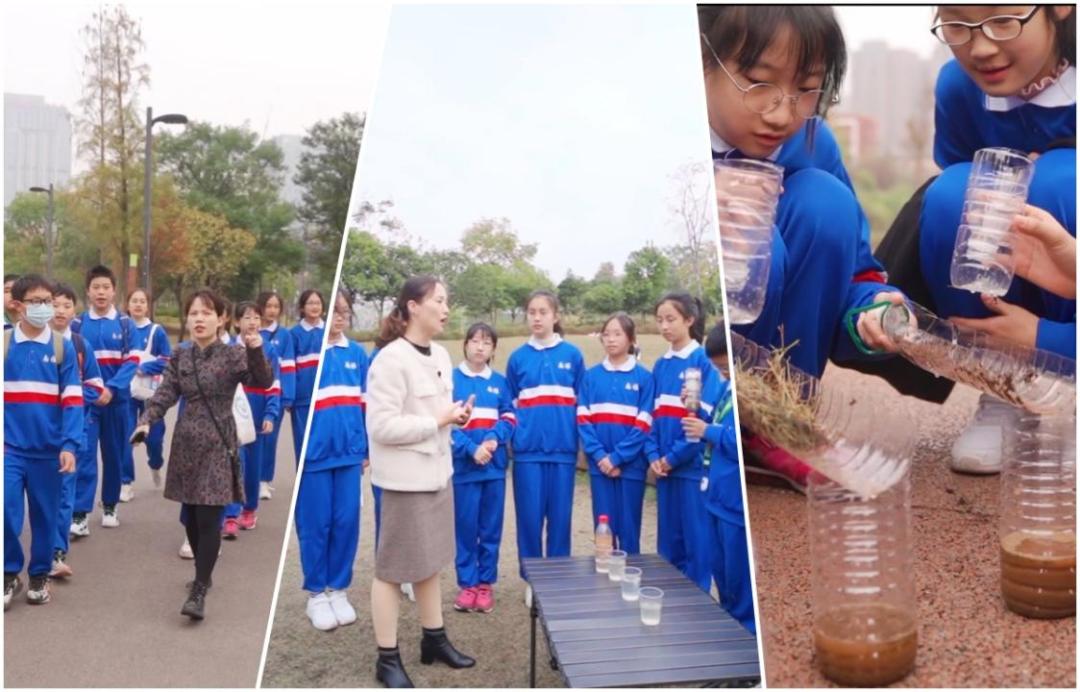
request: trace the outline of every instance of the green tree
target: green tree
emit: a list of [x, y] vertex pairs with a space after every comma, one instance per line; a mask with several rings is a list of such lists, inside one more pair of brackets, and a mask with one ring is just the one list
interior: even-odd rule
[[492, 325], [496, 323], [498, 312], [511, 302], [507, 291], [509, 275], [506, 269], [499, 265], [491, 263], [482, 263], [471, 266], [462, 273], [457, 282], [455, 300], [466, 308], [469, 314], [488, 316]]
[[583, 301], [584, 295], [589, 288], [589, 284], [587, 280], [574, 274], [572, 270], [568, 270], [566, 277], [557, 285], [557, 294], [564, 310], [570, 314], [578, 313], [583, 307]]
[[308, 264], [315, 267], [320, 283], [329, 285], [333, 281], [343, 232], [347, 222], [351, 191], [366, 117], [355, 113], [346, 113], [338, 118], [318, 122], [308, 130], [302, 142], [305, 148], [299, 162], [294, 182], [303, 189], [302, 202], [297, 212], [298, 219], [311, 229], [308, 239]]
[[341, 278], [343, 285], [355, 291], [363, 300], [376, 304], [380, 316], [384, 314], [387, 302], [392, 302], [397, 296], [404, 281], [410, 276], [421, 271], [423, 259], [416, 250], [406, 245], [385, 243], [369, 231], [354, 229], [350, 233]]
[[463, 233], [461, 244], [463, 251], [479, 263], [493, 263], [507, 268], [519, 260], [531, 261], [537, 253], [538, 244], [523, 244], [507, 218], [494, 219], [485, 218], [476, 222]]
[[618, 284], [611, 282], [599, 282], [592, 285], [585, 294], [583, 299], [584, 307], [590, 314], [601, 315], [608, 315], [623, 308], [623, 295]]
[[524, 310], [526, 300], [533, 291], [540, 289], [554, 289], [553, 283], [546, 273], [525, 260], [518, 260], [510, 268], [505, 281], [506, 302], [504, 307], [510, 311], [511, 321], [516, 321], [520, 311]]
[[671, 261], [651, 243], [631, 253], [625, 264], [623, 284], [624, 307], [627, 311], [645, 314], [651, 311], [667, 287], [671, 271]]
[[605, 261], [599, 266], [592, 280], [593, 285], [604, 283], [613, 284], [617, 282], [618, 278], [614, 263], [609, 261]]
[[229, 295], [247, 296], [283, 277], [294, 275], [302, 269], [304, 248], [301, 242], [288, 229], [294, 218], [293, 207], [279, 198], [285, 170], [282, 150], [272, 140], [261, 141], [256, 133], [244, 127], [218, 126], [207, 123], [192, 123], [181, 133], [164, 133], [155, 140], [159, 170], [172, 174], [187, 204], [203, 211], [222, 216], [230, 226], [250, 231], [256, 238], [255, 247], [228, 282]]

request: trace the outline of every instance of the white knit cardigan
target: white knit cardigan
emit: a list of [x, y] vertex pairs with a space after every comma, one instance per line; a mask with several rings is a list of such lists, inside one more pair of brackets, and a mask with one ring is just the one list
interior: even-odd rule
[[367, 378], [366, 421], [369, 439], [369, 454], [373, 485], [387, 490], [420, 492], [441, 490], [446, 487], [453, 473], [450, 426], [438, 427], [437, 419], [452, 403], [452, 362], [445, 348], [433, 342], [430, 357], [422, 355], [405, 339], [399, 338], [380, 350], [372, 362]]

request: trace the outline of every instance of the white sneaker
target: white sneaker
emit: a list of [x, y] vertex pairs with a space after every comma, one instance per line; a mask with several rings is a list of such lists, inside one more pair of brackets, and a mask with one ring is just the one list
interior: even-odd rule
[[155, 488], [161, 488], [162, 484], [162, 478], [161, 469], [151, 469], [151, 474], [153, 483]]
[[400, 589], [402, 593], [409, 601], [414, 602], [416, 601], [416, 599], [412, 583], [404, 583], [400, 585]]
[[322, 631], [329, 631], [335, 629], [338, 625], [338, 621], [331, 606], [329, 598], [326, 593], [321, 593], [309, 597], [306, 609], [306, 613], [315, 628]]
[[103, 512], [101, 523], [104, 528], [115, 528], [121, 526], [115, 508], [111, 510], [105, 509]]
[[194, 559], [194, 554], [189, 541], [185, 538], [183, 543], [179, 550], [179, 556], [184, 559]]
[[342, 590], [330, 590], [328, 593], [329, 604], [339, 626], [346, 626], [352, 624], [357, 620], [357, 615], [355, 610], [348, 600], [346, 591]]
[[1000, 472], [1003, 464], [1002, 453], [1004, 429], [1015, 420], [1016, 408], [998, 399], [984, 394], [980, 398], [974, 417], [952, 446], [950, 466], [953, 471], [972, 474], [994, 474]]
[[524, 599], [526, 607], [531, 609], [533, 601], [533, 591], [531, 585], [527, 584], [526, 586], [525, 597]]
[[272, 490], [269, 483], [265, 481], [261, 481], [259, 488], [259, 499], [272, 499]]
[[123, 484], [120, 491], [119, 498], [119, 502], [130, 502], [134, 497], [134, 492], [133, 488], [131, 484]]
[[90, 535], [87, 516], [82, 517], [73, 519], [73, 520], [69, 528], [69, 534], [74, 537], [85, 537]]

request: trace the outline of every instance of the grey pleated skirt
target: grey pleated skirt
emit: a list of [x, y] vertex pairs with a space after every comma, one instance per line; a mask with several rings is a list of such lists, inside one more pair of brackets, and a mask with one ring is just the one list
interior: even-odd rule
[[454, 504], [452, 482], [445, 489], [432, 492], [406, 492], [382, 490], [380, 530], [375, 562], [375, 578], [392, 583], [418, 583], [436, 574], [455, 559]]

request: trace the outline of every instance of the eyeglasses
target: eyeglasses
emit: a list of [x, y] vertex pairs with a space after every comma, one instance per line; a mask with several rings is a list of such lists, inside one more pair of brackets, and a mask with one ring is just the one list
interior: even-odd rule
[[1024, 16], [1004, 15], [993, 16], [976, 23], [957, 21], [942, 22], [933, 26], [930, 30], [938, 40], [950, 46], [963, 45], [971, 41], [974, 32], [977, 28], [989, 39], [995, 41], [1005, 41], [1014, 39], [1020, 35], [1024, 25], [1030, 21], [1042, 6], [1036, 6]]
[[31, 306], [36, 306], [53, 305], [53, 297], [48, 298], [29, 298], [21, 301], [24, 305]]
[[[790, 101], [797, 115], [804, 119], [812, 118], [819, 114], [821, 103], [826, 92], [820, 89], [807, 90], [793, 95], [786, 94], [779, 86], [768, 83], [754, 83], [747, 87], [741, 86], [719, 58], [704, 33], [701, 33], [702, 39], [722, 71], [743, 94], [742, 103], [749, 111], [759, 114], [766, 114], [774, 111], [786, 101]], [[832, 102], [839, 101], [835, 97]]]

